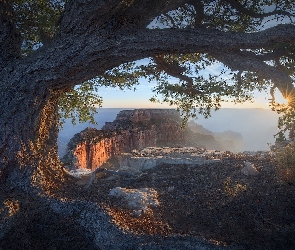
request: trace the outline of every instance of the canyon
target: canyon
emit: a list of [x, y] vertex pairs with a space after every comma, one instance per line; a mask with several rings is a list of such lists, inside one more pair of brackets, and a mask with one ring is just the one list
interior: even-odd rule
[[222, 146], [212, 135], [193, 132], [189, 127], [182, 128], [182, 120], [178, 111], [171, 109], [137, 109], [133, 110], [123, 110], [119, 112], [113, 122], [106, 122], [104, 126], [99, 130], [94, 128], [89, 127], [74, 136], [67, 145], [67, 151], [65, 155], [62, 159], [65, 164], [70, 170], [77, 169], [85, 169], [94, 170], [102, 166], [108, 160], [112, 157], [135, 150], [140, 150], [147, 147], [183, 147], [185, 146], [198, 147], [218, 150], [222, 150]]

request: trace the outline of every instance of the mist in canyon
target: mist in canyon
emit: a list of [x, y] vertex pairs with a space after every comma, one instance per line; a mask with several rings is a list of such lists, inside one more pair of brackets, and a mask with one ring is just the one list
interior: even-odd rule
[[241, 134], [243, 138], [243, 145], [242, 150], [247, 151], [251, 151], [268, 150], [269, 148], [268, 143], [274, 144], [275, 140], [274, 136], [278, 131], [277, 125], [279, 116], [276, 112], [266, 109], [258, 108], [256, 109], [221, 109], [215, 112], [212, 112], [212, 116], [207, 119], [200, 117], [194, 121], [199, 124], [211, 131], [216, 132], [233, 131]]
[[[198, 132], [206, 134], [211, 133], [215, 136], [227, 136], [232, 140], [238, 140], [234, 143], [239, 144], [239, 151], [253, 151], [268, 150], [269, 148], [268, 143], [273, 144], [275, 140], [274, 136], [278, 131], [277, 126], [278, 114], [268, 109], [239, 109], [225, 108], [217, 111], [216, 112], [212, 111], [211, 117], [207, 119], [201, 116], [193, 120], [196, 124], [200, 125]], [[77, 123], [77, 125], [72, 125], [71, 120], [67, 120], [59, 133], [58, 143], [59, 149], [59, 155], [63, 156], [66, 150], [66, 146], [70, 139], [77, 133], [78, 133], [87, 127], [93, 127], [99, 129], [107, 122], [113, 121], [121, 110], [126, 110], [126, 108], [101, 108], [95, 116], [96, 125], [89, 123]], [[242, 137], [242, 143], [241, 140], [241, 135]]]

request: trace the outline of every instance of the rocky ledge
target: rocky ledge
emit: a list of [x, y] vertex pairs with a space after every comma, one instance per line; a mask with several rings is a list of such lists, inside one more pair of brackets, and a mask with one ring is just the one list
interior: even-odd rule
[[[183, 148], [149, 147], [142, 150], [134, 150], [127, 154], [110, 159], [100, 168], [93, 172], [83, 176], [76, 182], [76, 186], [66, 190], [68, 199], [86, 200], [95, 203], [99, 202], [100, 206], [111, 219], [113, 225], [126, 233], [131, 233], [143, 239], [148, 236], [150, 244], [146, 243], [145, 247], [123, 248], [118, 249], [242, 249], [293, 249], [295, 241], [293, 236], [295, 232], [295, 193], [294, 186], [280, 180], [277, 176], [270, 152], [247, 152], [235, 154], [228, 151], [220, 151], [189, 147]], [[157, 163], [152, 165], [153, 159], [157, 159]], [[119, 242], [130, 242], [123, 238]]]
[[[10, 188], [1, 186], [0, 203], [0, 249], [113, 249], [128, 250], [132, 249], [153, 250], [196, 250], [231, 249], [235, 250], [258, 249], [274, 250], [279, 249], [294, 249], [295, 239], [295, 185], [281, 181], [276, 174], [276, 170], [269, 152], [247, 152], [236, 154], [226, 151], [207, 150], [199, 148], [168, 148], [150, 147], [142, 150], [135, 150], [123, 157], [130, 160], [139, 158], [150, 159], [155, 158], [164, 160], [154, 167], [150, 163], [148, 168], [140, 168], [134, 164], [120, 164], [120, 159], [112, 158], [101, 167], [51, 192], [45, 196], [25, 197], [23, 193], [12, 194]], [[190, 164], [183, 164], [182, 159], [189, 159]], [[174, 163], [169, 162], [172, 158]]]
[[138, 109], [136, 110], [125, 110], [121, 111], [113, 122], [108, 122], [99, 130], [92, 128], [88, 128], [77, 134], [71, 139], [68, 145], [66, 154], [62, 159], [70, 169], [79, 169], [83, 168], [93, 170], [99, 167], [109, 159], [122, 153], [127, 153], [133, 150], [140, 150], [147, 147], [163, 146], [172, 147], [187, 146], [212, 148], [217, 149], [222, 149], [220, 145], [212, 135], [206, 135], [194, 132], [188, 128], [181, 129], [181, 118], [178, 112], [172, 109]]

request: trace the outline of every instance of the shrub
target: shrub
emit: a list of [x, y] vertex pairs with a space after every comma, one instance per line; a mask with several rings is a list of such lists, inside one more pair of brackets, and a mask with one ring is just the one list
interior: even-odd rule
[[284, 146], [276, 146], [274, 150], [275, 159], [276, 167], [278, 175], [282, 180], [287, 182], [290, 183], [295, 182], [295, 143], [290, 143]]

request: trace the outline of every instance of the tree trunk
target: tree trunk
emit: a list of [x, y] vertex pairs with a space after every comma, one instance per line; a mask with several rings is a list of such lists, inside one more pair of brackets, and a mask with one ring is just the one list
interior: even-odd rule
[[27, 192], [31, 192], [33, 187], [51, 188], [59, 182], [63, 180], [65, 173], [57, 155], [58, 118], [58, 100], [59, 94], [48, 89], [36, 86], [21, 84], [19, 88], [0, 89], [0, 97], [2, 104], [0, 108], [1, 117], [0, 124], [0, 178], [1, 182], [6, 182], [12, 188], [17, 188]]

